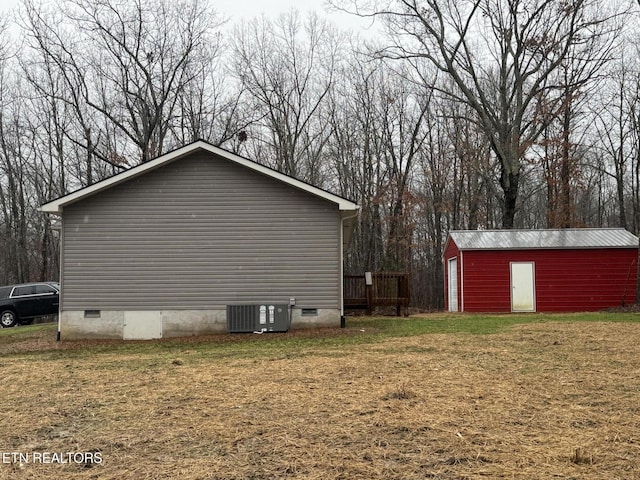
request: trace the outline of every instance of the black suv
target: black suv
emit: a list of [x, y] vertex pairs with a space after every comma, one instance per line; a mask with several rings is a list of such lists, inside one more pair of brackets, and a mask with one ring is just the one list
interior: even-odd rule
[[44, 283], [32, 283], [0, 287], [0, 326], [4, 328], [12, 327], [19, 323], [22, 324], [28, 324], [32, 322], [35, 317], [57, 314], [59, 303], [59, 284], [52, 282], [46, 282]]

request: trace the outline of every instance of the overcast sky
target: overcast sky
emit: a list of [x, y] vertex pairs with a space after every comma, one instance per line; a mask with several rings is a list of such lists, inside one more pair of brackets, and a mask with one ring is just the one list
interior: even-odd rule
[[[370, 22], [344, 13], [332, 11], [326, 8], [326, 0], [228, 0], [209, 0], [214, 9], [225, 16], [229, 17], [231, 23], [241, 19], [251, 19], [263, 13], [270, 17], [275, 17], [296, 7], [303, 14], [309, 11], [315, 11], [341, 28], [357, 31], [367, 30], [370, 26]], [[19, 0], [0, 0], [0, 11], [7, 12], [19, 4]]]

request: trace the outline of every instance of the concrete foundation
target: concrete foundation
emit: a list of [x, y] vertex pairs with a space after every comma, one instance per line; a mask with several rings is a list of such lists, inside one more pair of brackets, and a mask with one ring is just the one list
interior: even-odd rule
[[[78, 311], [61, 311], [60, 316], [60, 332], [61, 340], [76, 339], [147, 339], [227, 333], [226, 307], [208, 310], [132, 311], [100, 311], [96, 310]], [[309, 309], [292, 308], [291, 329], [329, 327], [340, 327], [340, 309], [327, 309], [307, 310]]]

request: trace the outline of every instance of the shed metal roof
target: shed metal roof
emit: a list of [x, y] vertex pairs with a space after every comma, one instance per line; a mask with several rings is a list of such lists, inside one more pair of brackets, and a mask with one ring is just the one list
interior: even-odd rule
[[456, 244], [460, 250], [487, 250], [520, 249], [578, 249], [601, 248], [639, 248], [639, 238], [622, 228], [585, 228], [583, 229], [556, 229], [534, 230], [488, 230], [466, 231], [450, 231], [450, 237]]

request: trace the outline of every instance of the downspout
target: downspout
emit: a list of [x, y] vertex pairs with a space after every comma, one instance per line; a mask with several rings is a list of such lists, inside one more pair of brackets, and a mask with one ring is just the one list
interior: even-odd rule
[[58, 325], [56, 339], [57, 343], [61, 341], [61, 316], [62, 294], [62, 288], [63, 254], [63, 233], [62, 216], [60, 216], [60, 221], [59, 226], [51, 226], [52, 230], [58, 230], [59, 258], [59, 282], [60, 288], [58, 294], [59, 299], [58, 314]]
[[341, 328], [345, 328], [346, 322], [344, 311], [344, 227], [344, 221], [352, 219], [357, 217], [359, 213], [359, 210], [356, 210], [354, 214], [350, 216], [341, 216], [340, 231], [340, 276], [340, 310]]

